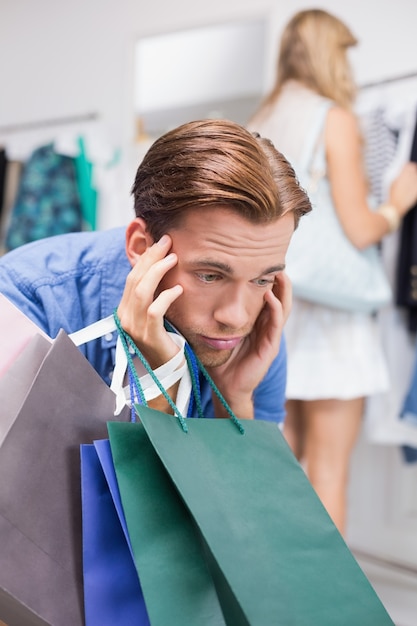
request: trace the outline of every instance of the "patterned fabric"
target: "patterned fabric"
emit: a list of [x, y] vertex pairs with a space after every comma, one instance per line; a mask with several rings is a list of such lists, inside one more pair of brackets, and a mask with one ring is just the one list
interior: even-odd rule
[[386, 198], [386, 192], [384, 188], [385, 175], [388, 167], [391, 163], [396, 153], [398, 138], [397, 134], [389, 127], [385, 118], [384, 109], [380, 107], [365, 114], [360, 115], [360, 119], [361, 127], [364, 138], [364, 149], [365, 165], [369, 180], [371, 196], [376, 200], [377, 205], [381, 204]]
[[24, 166], [15, 203], [12, 209], [11, 217], [6, 236], [5, 246], [7, 250], [11, 250], [23, 244], [54, 235], [82, 230], [82, 221], [80, 201], [77, 185], [74, 162], [72, 158], [55, 153], [52, 144], [36, 149]]

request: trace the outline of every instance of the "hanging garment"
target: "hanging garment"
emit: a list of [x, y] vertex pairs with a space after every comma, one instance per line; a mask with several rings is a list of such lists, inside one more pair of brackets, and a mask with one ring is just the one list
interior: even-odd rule
[[[383, 348], [387, 358], [391, 387], [389, 391], [368, 398], [365, 411], [365, 426], [367, 437], [371, 443], [400, 446], [404, 453], [417, 447], [417, 429], [407, 420], [401, 418], [404, 406], [404, 401], [408, 393], [415, 360], [415, 336], [409, 331], [409, 308], [397, 305], [398, 288], [397, 283], [398, 262], [404, 231], [399, 230], [388, 235], [384, 239], [381, 252], [385, 267], [395, 295], [395, 304], [378, 313]], [[410, 102], [393, 88], [391, 112], [387, 109], [386, 113], [391, 128], [395, 129], [398, 134], [397, 152], [385, 175], [385, 183], [386, 189], [410, 158], [415, 132], [417, 104], [416, 100]], [[414, 94], [415, 90], [409, 90]]]
[[97, 192], [93, 185], [92, 179], [93, 165], [87, 155], [85, 143], [83, 136], [78, 138], [79, 153], [75, 158], [75, 166], [77, 182], [79, 191], [84, 230], [95, 230], [97, 221]]
[[[415, 428], [417, 434], [417, 352], [412, 375], [400, 414], [400, 419]], [[403, 457], [406, 463], [417, 463], [417, 448], [410, 445], [402, 445], [402, 451]]]
[[[417, 330], [417, 205], [415, 205], [402, 221], [397, 268], [397, 296], [396, 301], [397, 305], [405, 307], [408, 315], [408, 328], [414, 334]], [[400, 416], [403, 420], [412, 415], [414, 419], [407, 419], [410, 424], [417, 425], [417, 372], [415, 370], [410, 387], [405, 398]], [[402, 448], [403, 457], [406, 463], [417, 463], [417, 448], [405, 444]], [[411, 162], [417, 162], [417, 117], [412, 144], [410, 158]]]
[[[415, 205], [404, 218], [402, 223], [399, 246], [397, 266], [396, 304], [401, 307], [405, 307], [408, 315], [408, 325], [411, 332], [417, 332], [417, 205]], [[411, 162], [417, 162], [417, 119], [416, 121], [410, 157]]]
[[5, 253], [5, 237], [11, 217], [12, 208], [14, 205], [16, 200], [23, 167], [23, 163], [15, 160], [8, 160], [5, 177], [2, 209], [0, 217], [0, 254]]
[[82, 230], [82, 219], [80, 202], [76, 179], [74, 162], [72, 158], [55, 153], [52, 143], [35, 150], [24, 166], [15, 203], [13, 207], [6, 235], [5, 244], [6, 250], [11, 250], [23, 244], [54, 235]]
[[359, 114], [359, 118], [364, 140], [364, 159], [370, 187], [370, 194], [375, 200], [378, 205], [383, 203], [386, 197], [386, 191], [384, 187], [385, 173], [394, 158], [397, 146], [398, 136], [396, 132], [388, 126], [383, 106], [378, 106], [377, 108]]

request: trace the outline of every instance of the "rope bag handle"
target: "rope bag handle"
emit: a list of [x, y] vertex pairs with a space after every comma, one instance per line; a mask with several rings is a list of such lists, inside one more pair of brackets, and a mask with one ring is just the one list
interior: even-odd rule
[[[171, 338], [178, 346], [180, 350], [172, 359], [155, 370], [155, 374], [166, 390], [180, 380], [180, 385], [177, 396], [178, 405], [185, 407], [192, 393], [191, 379], [187, 367], [187, 362], [183, 362], [183, 352], [185, 341], [178, 333], [170, 332]], [[124, 406], [132, 400], [132, 390], [131, 385], [124, 387], [125, 378], [128, 373], [128, 360], [118, 332], [116, 343], [114, 368], [110, 388], [115, 394], [116, 398], [114, 415], [119, 415]], [[118, 330], [115, 321], [113, 314], [112, 314], [68, 335], [77, 347], [102, 337]], [[156, 387], [153, 378], [146, 373], [141, 379], [141, 390], [148, 401], [159, 395], [159, 388]]]
[[[132, 400], [132, 411], [133, 409], [133, 399], [136, 397], [140, 403], [147, 406], [147, 402], [135, 367], [133, 361], [131, 349], [136, 356], [137, 356], [148, 373], [155, 383], [173, 411], [179, 422], [183, 431], [188, 432], [186, 421], [176, 405], [163, 386], [149, 364], [136, 345], [131, 337], [122, 327], [116, 310], [115, 308], [113, 315], [115, 325], [124, 350], [128, 365], [129, 381]], [[199, 369], [230, 416], [231, 419], [241, 433], [244, 434], [244, 428], [241, 422], [235, 415], [201, 362], [186, 343], [184, 352], [190, 376], [197, 407], [199, 417], [203, 417], [198, 382], [198, 371]], [[175, 329], [166, 321], [166, 325], [172, 330]]]

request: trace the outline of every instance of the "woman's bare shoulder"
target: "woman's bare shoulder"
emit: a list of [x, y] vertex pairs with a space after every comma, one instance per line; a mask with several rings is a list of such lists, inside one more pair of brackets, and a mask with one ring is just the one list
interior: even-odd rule
[[328, 152], [333, 153], [339, 153], [340, 149], [344, 153], [352, 151], [356, 153], [360, 148], [361, 144], [361, 136], [358, 121], [356, 115], [351, 111], [345, 108], [338, 106], [333, 106], [329, 111], [326, 122], [325, 135], [325, 141]]
[[326, 130], [333, 134], [334, 133], [344, 133], [358, 135], [359, 129], [358, 121], [356, 116], [352, 111], [337, 105], [333, 105], [330, 109], [327, 117]]

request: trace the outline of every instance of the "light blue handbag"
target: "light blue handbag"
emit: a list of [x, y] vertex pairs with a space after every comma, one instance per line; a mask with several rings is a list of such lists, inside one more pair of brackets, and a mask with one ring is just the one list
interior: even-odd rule
[[304, 152], [299, 164], [294, 166], [301, 185], [306, 189], [313, 207], [312, 211], [302, 218], [291, 240], [286, 259], [286, 269], [293, 286], [294, 295], [298, 298], [330, 307], [350, 311], [370, 313], [388, 304], [392, 298], [391, 287], [385, 273], [378, 248], [374, 245], [362, 250], [357, 249], [346, 236], [334, 208], [329, 182], [326, 176], [325, 146], [322, 140], [324, 126], [327, 114], [332, 102], [326, 100], [319, 109], [310, 134], [306, 141]]

